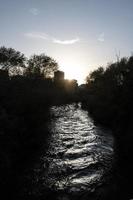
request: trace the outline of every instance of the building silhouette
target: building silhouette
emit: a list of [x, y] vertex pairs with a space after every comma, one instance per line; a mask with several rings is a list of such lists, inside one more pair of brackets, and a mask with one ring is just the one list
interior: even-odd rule
[[0, 69], [0, 80], [5, 80], [9, 79], [9, 74], [7, 70], [4, 70]]
[[64, 75], [65, 75], [63, 71], [59, 71], [59, 70], [55, 72], [54, 73], [54, 83], [56, 87], [62, 89], [66, 92], [71, 94], [76, 92], [78, 87], [78, 85], [77, 80], [73, 79], [69, 80], [70, 79], [64, 79]]
[[54, 83], [57, 84], [63, 84], [64, 82], [64, 72], [62, 71], [57, 70], [59, 71], [54, 72]]

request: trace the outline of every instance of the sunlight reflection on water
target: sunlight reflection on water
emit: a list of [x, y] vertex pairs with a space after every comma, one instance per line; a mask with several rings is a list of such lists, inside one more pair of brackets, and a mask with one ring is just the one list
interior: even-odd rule
[[58, 190], [66, 190], [70, 192], [85, 190], [94, 190], [95, 186], [102, 182], [103, 176], [110, 170], [113, 157], [113, 138], [110, 131], [94, 125], [93, 120], [89, 117], [87, 112], [81, 109], [80, 103], [77, 108], [74, 103], [70, 105], [60, 106], [55, 106], [51, 108], [52, 121], [49, 125], [50, 131], [53, 133], [49, 142], [49, 148], [46, 155], [43, 157], [45, 169], [46, 172], [44, 176], [47, 180], [45, 184], [49, 187], [54, 187]]

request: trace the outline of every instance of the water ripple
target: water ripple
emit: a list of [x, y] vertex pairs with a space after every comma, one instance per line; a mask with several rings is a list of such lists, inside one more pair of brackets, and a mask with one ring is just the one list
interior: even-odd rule
[[87, 112], [81, 109], [80, 105], [76, 106], [73, 104], [69, 105], [55, 107], [57, 106], [51, 107], [51, 115], [53, 118], [49, 126], [50, 130], [52, 133], [51, 139], [49, 143], [49, 148], [44, 158], [43, 156], [45, 172], [44, 179], [47, 177], [47, 186], [51, 187], [51, 183], [57, 190], [66, 190], [66, 189], [70, 192], [75, 192], [83, 190], [95, 190], [96, 185], [100, 183], [104, 175], [111, 167], [113, 156], [113, 138], [110, 131], [101, 127], [95, 126], [93, 120], [89, 117]]

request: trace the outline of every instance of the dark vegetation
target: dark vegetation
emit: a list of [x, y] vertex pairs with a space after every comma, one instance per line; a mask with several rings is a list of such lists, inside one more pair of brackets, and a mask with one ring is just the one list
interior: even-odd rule
[[82, 97], [82, 104], [84, 108], [86, 108], [96, 121], [105, 125], [112, 128], [116, 142], [115, 147], [117, 159], [117, 164], [115, 178], [118, 183], [117, 187], [120, 198], [115, 199], [131, 199], [133, 194], [132, 190], [133, 170], [132, 172], [133, 166], [133, 56], [132, 56], [128, 58], [123, 58], [114, 63], [108, 65], [106, 69], [100, 67], [96, 70], [90, 73], [87, 78], [87, 83], [81, 91]]
[[[50, 57], [44, 54], [38, 55], [33, 55], [29, 60], [21, 53], [11, 48], [1, 47], [0, 50], [0, 183], [1, 193], [5, 199], [14, 198], [17, 193], [19, 182], [20, 175], [22, 176], [24, 170], [28, 164], [32, 162], [32, 157], [35, 157], [35, 155], [40, 149], [43, 142], [43, 149], [47, 144], [47, 140], [49, 133], [47, 126], [47, 122], [49, 119], [49, 110], [51, 105], [66, 103], [73, 101], [75, 101], [76, 93], [76, 89], [77, 85], [70, 84], [66, 87], [67, 84], [62, 83], [58, 84], [55, 83], [52, 78], [54, 72], [58, 70], [58, 65], [56, 61]], [[72, 88], [75, 89], [68, 90]]]

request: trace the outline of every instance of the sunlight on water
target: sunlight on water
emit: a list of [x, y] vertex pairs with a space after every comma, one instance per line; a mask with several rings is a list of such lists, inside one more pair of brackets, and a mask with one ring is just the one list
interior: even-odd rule
[[87, 112], [81, 109], [80, 103], [79, 105], [74, 104], [70, 105], [61, 106], [55, 107], [57, 106], [51, 108], [51, 112], [52, 120], [50, 124], [49, 123], [49, 128], [52, 133], [49, 143], [49, 148], [46, 155], [41, 157], [44, 161], [45, 174], [42, 177], [46, 180], [44, 184], [57, 190], [66, 190], [69, 192], [79, 192], [83, 190], [94, 190], [97, 185], [101, 184], [104, 178], [105, 174], [109, 172], [111, 165], [113, 157], [113, 139], [109, 130], [101, 128], [102, 127], [95, 126], [93, 120], [89, 117]]

